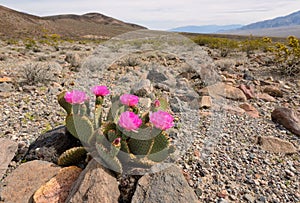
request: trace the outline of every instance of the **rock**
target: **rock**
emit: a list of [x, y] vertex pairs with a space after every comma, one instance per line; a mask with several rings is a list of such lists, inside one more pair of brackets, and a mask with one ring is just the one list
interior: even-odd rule
[[190, 202], [188, 203], [198, 202], [198, 199], [192, 188], [189, 186], [183, 175], [178, 167], [173, 166], [158, 172], [157, 173], [147, 174], [140, 178], [138, 182], [136, 190], [132, 199], [132, 203], [138, 203], [142, 202], [146, 203], [161, 202], [170, 202], [174, 203], [178, 202]]
[[27, 153], [24, 158], [24, 160], [37, 160], [35, 159], [42, 160], [57, 163], [57, 160], [60, 155], [68, 149], [73, 148], [71, 147], [81, 146], [81, 144], [79, 140], [74, 137], [69, 133], [66, 131], [66, 127], [62, 126], [47, 132], [38, 137], [37, 140], [32, 143], [29, 147], [29, 149]]
[[3, 82], [5, 83], [0, 83], [0, 92], [6, 92], [4, 93], [9, 92], [13, 92], [15, 89], [13, 85], [14, 84]]
[[244, 199], [248, 201], [250, 203], [254, 203], [255, 201], [255, 197], [254, 197], [250, 194], [245, 194], [244, 197]]
[[201, 108], [211, 108], [212, 104], [212, 98], [209, 96], [204, 96], [201, 98], [200, 107]]
[[298, 136], [300, 136], [300, 115], [296, 112], [288, 108], [280, 107], [278, 108], [276, 108], [271, 114], [272, 119], [273, 121], [282, 125], [291, 132]]
[[146, 79], [142, 80], [135, 84], [131, 90], [131, 94], [132, 93], [138, 96], [143, 97], [147, 96], [152, 93], [153, 89], [153, 87], [150, 80]]
[[33, 197], [33, 202], [36, 203], [49, 203], [47, 202], [56, 203], [61, 203], [65, 202], [65, 201], [74, 182], [75, 182], [82, 171], [82, 169], [75, 166], [71, 166], [69, 167], [61, 168], [57, 175], [36, 191]]
[[247, 98], [248, 99], [250, 99], [255, 98], [255, 92], [254, 87], [250, 85], [251, 86], [247, 86], [243, 84], [242, 83], [239, 87], [239, 89], [241, 89]]
[[72, 188], [66, 201], [72, 203], [82, 202], [89, 203], [101, 202], [106, 203], [117, 202], [120, 195], [119, 189], [118, 188], [118, 184], [115, 178], [102, 167], [99, 163], [92, 159], [87, 166], [77, 179]]
[[69, 63], [70, 63], [71, 67], [78, 68], [81, 66], [81, 59], [79, 55], [80, 54], [74, 53], [70, 53], [66, 55], [65, 61]]
[[274, 97], [283, 97], [283, 92], [278, 88], [274, 86], [268, 86], [264, 88], [263, 92], [268, 94]]
[[22, 164], [3, 180], [3, 184], [1, 194], [1, 199], [5, 202], [14, 203], [18, 202], [19, 203], [28, 203], [30, 199], [33, 194], [40, 186], [44, 184], [57, 174], [60, 168], [52, 163], [44, 161], [36, 160]]
[[[230, 85], [223, 83], [218, 83], [204, 88], [203, 89], [207, 88], [210, 96], [214, 98], [218, 98], [220, 96], [229, 99], [237, 101], [246, 101], [247, 99], [245, 95], [242, 90], [239, 89]], [[206, 90], [201, 90], [204, 92], [206, 92]]]
[[259, 117], [259, 113], [257, 109], [251, 105], [247, 103], [244, 103], [238, 106], [243, 109], [244, 109], [246, 113], [250, 116], [254, 118], [258, 118]]
[[277, 100], [275, 98], [270, 95], [266, 93], [260, 93], [256, 94], [256, 96], [257, 98], [267, 102], [274, 102]]
[[239, 107], [236, 107], [228, 105], [223, 105], [221, 108], [221, 109], [230, 113], [232, 113], [236, 114], [241, 115], [245, 113], [245, 110]]
[[160, 83], [164, 81], [168, 80], [168, 77], [163, 73], [157, 69], [153, 69], [151, 70], [150, 70], [147, 76], [147, 80], [148, 79], [152, 82], [156, 83]]
[[278, 153], [292, 154], [297, 153], [297, 150], [292, 143], [289, 142], [278, 138], [277, 137], [267, 136], [259, 136], [257, 142], [261, 147], [263, 150], [271, 152]]
[[0, 181], [4, 175], [5, 174], [8, 167], [8, 166], [15, 155], [18, 149], [18, 144], [8, 139], [0, 138]]
[[7, 82], [12, 82], [13, 81], [12, 78], [8, 77], [4, 77], [0, 78], [0, 83]]

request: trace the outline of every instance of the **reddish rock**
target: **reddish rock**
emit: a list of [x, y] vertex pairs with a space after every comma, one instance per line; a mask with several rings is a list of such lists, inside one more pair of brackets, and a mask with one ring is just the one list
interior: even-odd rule
[[274, 97], [283, 97], [283, 93], [278, 87], [272, 86], [268, 86], [264, 88], [263, 92], [268, 94]]
[[7, 170], [8, 166], [15, 155], [15, 154], [17, 151], [18, 147], [17, 143], [14, 142], [8, 139], [0, 138], [0, 181]]
[[118, 183], [115, 177], [114, 177], [105, 169], [97, 162], [95, 160], [91, 160], [87, 166], [77, 179], [72, 188], [66, 201], [66, 202], [71, 203], [77, 203], [81, 202], [90, 203], [94, 203], [98, 202], [105, 203], [117, 202], [120, 195], [120, 192], [118, 188]]
[[253, 86], [251, 86], [253, 85], [247, 86], [243, 84], [242, 83], [239, 87], [243, 92], [247, 98], [248, 99], [250, 99], [255, 98], [255, 91]]
[[[233, 100], [238, 101], [246, 101], [247, 99], [245, 95], [242, 90], [239, 89], [230, 85], [223, 83], [219, 83], [203, 88], [204, 90], [203, 90], [201, 91], [205, 92], [208, 90], [210, 96], [214, 98], [222, 97]], [[206, 91], [205, 89], [207, 88], [207, 90]]]
[[241, 115], [245, 113], [245, 110], [239, 107], [229, 106], [230, 105], [225, 105], [221, 107], [222, 109], [230, 113], [232, 113], [236, 114]]
[[258, 118], [259, 117], [259, 113], [257, 109], [251, 105], [247, 103], [244, 103], [238, 106], [243, 109], [244, 109], [246, 113], [250, 116], [254, 118]]
[[257, 143], [260, 145], [263, 150], [275, 153], [279, 153], [292, 154], [297, 153], [297, 150], [293, 144], [287, 141], [280, 139], [276, 137], [268, 136], [261, 136], [259, 137], [258, 138]]
[[296, 112], [288, 108], [280, 107], [278, 108], [276, 108], [271, 114], [272, 119], [273, 121], [282, 125], [291, 132], [298, 136], [300, 136], [300, 115]]
[[3, 180], [4, 186], [0, 189], [2, 189], [1, 193], [1, 197], [4, 202], [17, 203], [28, 203], [31, 197], [35, 191], [57, 174], [61, 167], [58, 167], [52, 163], [44, 161], [35, 160], [22, 164], [16, 169], [7, 177]]
[[47, 202], [56, 203], [64, 203], [74, 182], [76, 181], [82, 170], [82, 169], [79, 168], [75, 166], [69, 166], [71, 167], [62, 168], [55, 177], [54, 177], [44, 185], [38, 189], [35, 193], [33, 197], [33, 202], [36, 203], [49, 203]]
[[266, 93], [260, 93], [256, 94], [256, 96], [257, 98], [267, 102], [274, 102], [277, 100], [275, 98], [270, 95]]

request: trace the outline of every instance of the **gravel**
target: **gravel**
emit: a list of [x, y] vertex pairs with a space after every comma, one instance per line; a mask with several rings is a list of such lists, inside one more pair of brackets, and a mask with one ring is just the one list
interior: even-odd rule
[[[137, 66], [119, 66], [126, 57], [122, 57], [117, 51], [117, 46], [106, 52], [102, 45], [98, 50], [94, 45], [90, 44], [90, 50], [96, 50], [95, 54], [90, 56], [83, 64], [79, 72], [73, 72], [70, 64], [62, 59], [65, 57], [65, 52], [75, 52], [70, 44], [64, 44], [60, 47], [65, 51], [52, 53], [51, 60], [61, 63], [62, 71], [50, 82], [33, 86], [23, 85], [24, 80], [20, 73], [20, 68], [23, 64], [36, 59], [34, 54], [30, 52], [20, 55], [14, 46], [2, 46], [0, 51], [5, 52], [6, 59], [0, 62], [0, 77], [5, 76], [13, 78], [14, 90], [0, 92], [0, 107], [2, 111], [0, 118], [0, 136], [16, 141], [19, 145], [20, 150], [26, 148], [43, 132], [64, 124], [64, 112], [59, 106], [56, 100], [56, 96], [60, 91], [82, 86], [88, 89], [96, 82], [110, 87], [113, 95], [131, 91], [131, 87], [142, 79], [146, 79], [149, 71], [153, 69], [153, 63], [157, 65], [170, 82], [161, 83], [157, 82], [153, 85], [154, 93], [165, 95], [173, 102], [171, 107], [174, 112], [174, 116], [180, 118], [178, 125], [170, 134], [179, 149], [177, 164], [181, 167], [188, 182], [202, 202], [300, 202], [300, 157], [299, 152], [293, 155], [275, 154], [264, 151], [256, 144], [257, 136], [274, 136], [289, 141], [299, 148], [300, 144], [300, 138], [292, 134], [282, 127], [277, 125], [271, 121], [270, 113], [275, 106], [287, 104], [293, 109], [300, 105], [299, 90], [292, 81], [284, 83], [291, 89], [285, 89], [285, 97], [277, 99], [274, 103], [255, 100], [248, 101], [260, 111], [261, 118], [251, 118], [245, 114], [238, 115], [215, 108], [201, 111], [208, 112], [210, 116], [203, 116], [199, 111], [197, 102], [198, 96], [192, 94], [198, 83], [197, 79], [187, 78], [187, 89], [181, 90], [183, 81], [175, 77], [185, 71], [190, 64], [184, 63], [189, 60], [172, 47], [172, 53], [156, 52], [147, 52], [131, 54], [130, 57], [136, 57], [140, 60]], [[202, 67], [215, 66], [213, 61], [202, 48], [197, 52], [199, 63]], [[236, 74], [241, 74], [246, 67], [230, 66]], [[76, 51], [87, 55], [92, 52], [82, 47]], [[263, 80], [268, 80], [267, 77], [259, 75], [254, 71], [252, 75]], [[245, 58], [244, 64], [254, 67], [258, 64], [252, 64], [249, 59]], [[232, 106], [238, 106], [239, 102], [223, 101]], [[250, 83], [242, 79], [236, 79], [238, 83]], [[216, 66], [218, 74], [222, 74], [221, 67]], [[110, 67], [102, 66], [108, 62], [112, 62]], [[191, 50], [183, 52], [187, 55], [195, 51]], [[127, 46], [125, 50], [136, 50]], [[41, 47], [41, 51], [47, 50], [47, 47]], [[19, 165], [12, 161], [15, 168]], [[107, 100], [106, 109], [110, 104]], [[112, 61], [115, 57], [119, 60]], [[229, 62], [235, 61], [235, 57]], [[222, 64], [219, 59], [218, 64]], [[161, 90], [161, 86], [166, 86]]]

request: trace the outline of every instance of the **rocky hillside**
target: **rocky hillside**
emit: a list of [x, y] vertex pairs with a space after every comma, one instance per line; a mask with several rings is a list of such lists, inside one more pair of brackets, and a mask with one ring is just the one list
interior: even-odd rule
[[0, 37], [5, 38], [29, 37], [40, 36], [45, 34], [45, 30], [50, 33], [54, 33], [58, 34], [63, 37], [80, 38], [84, 37], [97, 38], [107, 38], [130, 31], [141, 29], [145, 29], [144, 27], [137, 25], [123, 22], [119, 20], [97, 13], [90, 13], [82, 15], [62, 15], [43, 17], [36, 16], [20, 12], [4, 7], [0, 5]]

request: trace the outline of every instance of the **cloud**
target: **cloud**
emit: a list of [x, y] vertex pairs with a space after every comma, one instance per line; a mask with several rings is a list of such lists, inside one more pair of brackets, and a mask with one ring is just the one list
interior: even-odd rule
[[300, 8], [300, 1], [294, 0], [263, 0], [250, 0], [246, 1], [236, 0], [186, 0], [182, 1], [166, 0], [128, 0], [124, 1], [116, 0], [100, 0], [96, 1], [92, 0], [65, 0], [61, 1], [55, 0], [50, 1], [42, 0], [0, 0], [0, 4], [21, 11], [41, 16], [57, 14], [65, 14], [70, 13], [83, 14], [89, 12], [97, 12], [128, 22], [140, 24], [153, 29], [167, 29], [175, 27], [187, 25], [224, 24], [246, 24], [258, 21], [289, 14]]

